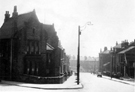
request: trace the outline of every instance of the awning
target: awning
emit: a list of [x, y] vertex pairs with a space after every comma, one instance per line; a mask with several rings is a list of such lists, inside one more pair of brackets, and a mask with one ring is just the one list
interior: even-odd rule
[[47, 42], [46, 50], [54, 50], [54, 47], [53, 47], [48, 43]]
[[135, 48], [135, 46], [132, 46], [118, 53], [119, 54], [123, 54], [129, 51], [134, 48]]

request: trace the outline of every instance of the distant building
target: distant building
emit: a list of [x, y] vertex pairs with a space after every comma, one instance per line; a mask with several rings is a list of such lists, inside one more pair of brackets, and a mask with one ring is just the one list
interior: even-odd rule
[[112, 72], [116, 74], [120, 73], [122, 75], [120, 76], [127, 77], [134, 77], [134, 69], [133, 64], [135, 61], [135, 56], [134, 58], [135, 52], [135, 47], [134, 42], [131, 44], [130, 45], [128, 41], [124, 41], [120, 44], [118, 45], [122, 45], [118, 48], [117, 44], [115, 47], [114, 45], [113, 56], [113, 63], [112, 67], [113, 71]]
[[[86, 60], [83, 59], [83, 56], [82, 59], [80, 61], [80, 72], [87, 72], [96, 73], [98, 70], [99, 65], [99, 61], [97, 57], [90, 57]], [[71, 59], [70, 61], [70, 65], [72, 70], [74, 71], [78, 70], [76, 69], [77, 65], [77, 60]]]
[[111, 62], [111, 58], [112, 56], [110, 52], [112, 52], [106, 48], [108, 47], [104, 47], [104, 50], [99, 53], [99, 70], [98, 71], [103, 73], [107, 73], [110, 74], [111, 70], [111, 66], [110, 68]]
[[122, 76], [126, 77], [130, 77], [134, 78], [135, 68], [134, 70], [135, 66], [134, 67], [135, 59], [135, 46], [129, 46], [129, 47], [123, 50], [118, 53], [120, 60], [119, 58], [120, 67], [120, 71], [122, 74]]
[[116, 43], [116, 47], [115, 45], [110, 51], [105, 49], [104, 51], [99, 53], [99, 62], [100, 62], [99, 64], [100, 68], [99, 66], [99, 71], [103, 72], [103, 74], [105, 74], [109, 76], [115, 77], [119, 78], [117, 77], [129, 77], [134, 78], [135, 74], [134, 76], [135, 69], [134, 71], [135, 65], [134, 67], [135, 63], [135, 41], [129, 44], [130, 43], [126, 40], [124, 41], [120, 44]]

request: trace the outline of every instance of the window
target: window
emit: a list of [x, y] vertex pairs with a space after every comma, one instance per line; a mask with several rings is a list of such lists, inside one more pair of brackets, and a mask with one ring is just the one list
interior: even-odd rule
[[31, 55], [34, 51], [34, 42], [31, 41], [30, 44], [30, 53]]
[[27, 53], [30, 53], [30, 48], [29, 41], [27, 41]]
[[33, 61], [31, 61], [32, 66], [31, 64], [32, 68], [31, 66], [31, 75], [34, 75], [36, 69], [35, 68], [35, 62]]
[[35, 75], [38, 75], [39, 70], [38, 63], [39, 62], [36, 62], [35, 69]]
[[51, 62], [50, 58], [50, 54], [48, 52], [47, 55], [47, 62], [46, 63], [47, 67], [49, 67]]
[[35, 34], [35, 28], [33, 28], [33, 34]]
[[35, 42], [35, 54], [39, 52], [39, 49], [38, 42]]
[[24, 74], [27, 74], [27, 66], [28, 68], [27, 62], [28, 61], [24, 60]]
[[25, 60], [24, 63], [24, 73], [26, 74], [30, 74], [30, 61], [29, 60]]

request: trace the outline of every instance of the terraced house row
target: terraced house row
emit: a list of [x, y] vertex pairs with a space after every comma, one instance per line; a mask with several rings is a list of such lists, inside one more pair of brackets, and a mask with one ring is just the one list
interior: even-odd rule
[[112, 49], [111, 47], [111, 50], [108, 50], [106, 46], [104, 49], [104, 51], [100, 51], [99, 56], [99, 71], [100, 71], [104, 74], [109, 76], [118, 78], [122, 77], [131, 78], [135, 78], [135, 39], [134, 41], [129, 43], [126, 39], [124, 42], [123, 40], [123, 42], [119, 44], [116, 41], [116, 47], [115, 45]]
[[0, 74], [0, 78], [4, 80], [11, 80], [27, 82], [38, 83], [63, 83], [68, 77], [71, 73], [69, 66], [69, 58], [66, 54], [64, 48], [61, 46], [60, 41], [57, 35], [57, 32], [55, 31], [54, 24], [50, 25], [44, 24], [39, 22], [38, 18], [37, 18], [35, 10], [32, 11], [27, 13], [18, 15], [17, 8], [15, 5], [13, 13], [11, 18], [8, 10], [7, 12], [6, 10], [4, 22], [0, 29], [0, 70], [1, 70]]

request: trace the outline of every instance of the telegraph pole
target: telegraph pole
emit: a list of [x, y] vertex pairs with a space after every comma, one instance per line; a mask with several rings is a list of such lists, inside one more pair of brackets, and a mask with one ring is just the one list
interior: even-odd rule
[[[77, 83], [79, 86], [80, 80], [80, 73], [79, 75], [80, 71], [80, 37], [82, 29], [81, 31], [80, 26], [78, 26], [78, 48], [77, 61]], [[82, 27], [84, 27], [83, 31], [86, 27], [86, 25], [94, 25], [90, 23], [92, 22], [88, 22]]]
[[78, 26], [78, 49], [77, 62], [77, 84], [79, 85], [80, 76], [79, 71], [80, 73], [80, 37], [81, 31], [80, 30], [80, 26]]

